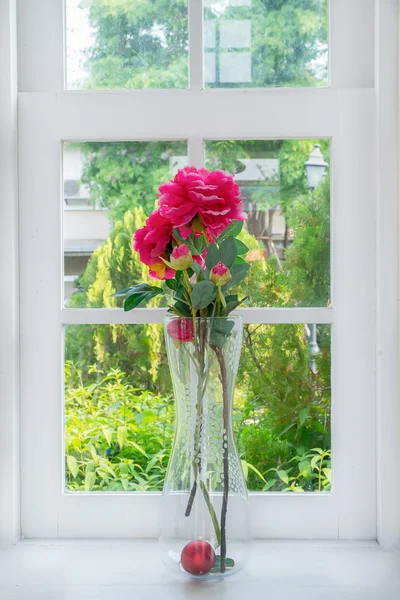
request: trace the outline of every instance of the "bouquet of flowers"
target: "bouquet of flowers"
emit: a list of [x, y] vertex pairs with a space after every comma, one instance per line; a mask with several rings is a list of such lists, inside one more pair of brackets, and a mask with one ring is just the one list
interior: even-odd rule
[[[149, 273], [152, 278], [165, 281], [166, 287], [152, 286], [146, 283], [139, 283], [118, 292], [113, 296], [124, 298], [124, 310], [128, 311], [148, 302], [157, 295], [168, 294], [174, 300], [168, 311], [186, 318], [226, 316], [246, 299], [239, 300], [237, 296], [231, 293], [231, 289], [242, 281], [247, 275], [249, 268], [243, 257], [248, 250], [244, 243], [237, 239], [247, 215], [243, 211], [239, 188], [231, 175], [219, 170], [211, 172], [193, 167], [187, 167], [178, 171], [174, 179], [159, 187], [159, 208], [148, 217], [144, 227], [136, 231], [132, 246], [139, 254], [141, 262], [149, 267]], [[178, 333], [184, 337], [181, 341], [188, 341], [190, 326], [186, 325]], [[170, 335], [178, 335], [176, 327], [171, 328]]]

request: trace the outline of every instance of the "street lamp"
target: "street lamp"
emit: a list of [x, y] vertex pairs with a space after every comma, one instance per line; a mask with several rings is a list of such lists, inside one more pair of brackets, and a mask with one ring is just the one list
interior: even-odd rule
[[[307, 161], [304, 163], [305, 173], [307, 180], [307, 185], [311, 192], [321, 183], [325, 176], [328, 165], [325, 161], [319, 144], [315, 144], [313, 149]], [[311, 324], [309, 328], [309, 345], [311, 354], [310, 365], [311, 370], [315, 375], [317, 372], [316, 361], [316, 357], [320, 352], [317, 341], [317, 331], [316, 324]]]
[[324, 178], [328, 165], [325, 161], [322, 153], [319, 144], [315, 144], [314, 148], [311, 153], [308, 159], [304, 164], [308, 187], [312, 192]]

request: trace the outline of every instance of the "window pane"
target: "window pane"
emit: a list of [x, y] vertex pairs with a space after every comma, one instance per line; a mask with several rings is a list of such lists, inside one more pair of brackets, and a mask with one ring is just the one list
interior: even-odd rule
[[155, 0], [149, 1], [133, 0], [66, 0], [67, 89], [182, 88], [186, 88], [188, 84], [188, 19], [187, 0]]
[[146, 217], [156, 207], [158, 186], [173, 175], [177, 169], [186, 165], [187, 142], [107, 142], [65, 143], [63, 148], [64, 208], [63, 222], [64, 250], [64, 285], [65, 305], [71, 307], [115, 307], [118, 303], [110, 296], [113, 292], [131, 285], [133, 281], [144, 278], [144, 271], [137, 254], [132, 249], [132, 237], [135, 230], [143, 225]]
[[[161, 491], [174, 432], [174, 402], [161, 325], [74, 325], [65, 327], [65, 413], [66, 489], [71, 492], [88, 491]], [[245, 325], [242, 353], [236, 387], [234, 413], [235, 432], [241, 457], [246, 463], [249, 489], [255, 491], [300, 491], [309, 492], [328, 491], [331, 485], [330, 386], [330, 327], [326, 325], [291, 325]]]
[[250, 273], [241, 290], [244, 296], [248, 296], [251, 306], [270, 307], [321, 307], [330, 305], [330, 192], [328, 171], [330, 150], [329, 140], [241, 140], [237, 141], [206, 141], [206, 166], [210, 169], [221, 168], [235, 174], [235, 179], [240, 187], [248, 217], [241, 238], [250, 249], [247, 258], [251, 264]]
[[328, 0], [203, 0], [204, 12], [204, 41], [205, 83], [210, 87], [294, 87], [325, 86], [328, 82]]

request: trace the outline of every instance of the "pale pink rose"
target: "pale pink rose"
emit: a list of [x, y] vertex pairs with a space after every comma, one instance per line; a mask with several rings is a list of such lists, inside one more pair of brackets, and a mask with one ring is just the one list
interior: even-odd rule
[[216, 237], [229, 225], [235, 220], [246, 220], [246, 215], [243, 211], [243, 207], [239, 187], [234, 181], [233, 176], [222, 171], [216, 171], [210, 172], [205, 169], [197, 169], [193, 167], [187, 167], [178, 171], [174, 179], [159, 187], [159, 209], [161, 214], [172, 223], [174, 227], [178, 227], [182, 236], [186, 239], [193, 229], [192, 224], [194, 219], [198, 216], [206, 229]]
[[181, 342], [190, 342], [193, 338], [193, 325], [191, 320], [183, 318], [181, 319], [174, 320], [167, 324], [167, 332], [170, 337], [175, 340]]
[[216, 286], [220, 287], [227, 283], [231, 278], [231, 274], [229, 270], [222, 262], [218, 262], [211, 270], [210, 275], [210, 279]]

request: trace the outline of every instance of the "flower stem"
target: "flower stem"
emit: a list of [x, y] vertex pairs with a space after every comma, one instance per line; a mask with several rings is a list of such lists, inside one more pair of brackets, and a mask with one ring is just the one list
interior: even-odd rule
[[217, 356], [220, 367], [220, 376], [223, 394], [223, 481], [223, 497], [221, 511], [221, 523], [220, 527], [221, 531], [221, 554], [220, 572], [224, 573], [227, 565], [225, 564], [227, 551], [226, 544], [226, 519], [228, 502], [229, 486], [229, 452], [228, 445], [229, 423], [229, 402], [227, 380], [227, 373], [225, 361], [222, 350], [222, 348], [213, 346], [214, 350]]
[[192, 289], [192, 288], [189, 277], [187, 271], [188, 270], [183, 270], [183, 274], [187, 290], [188, 290], [189, 294], [191, 293]]

